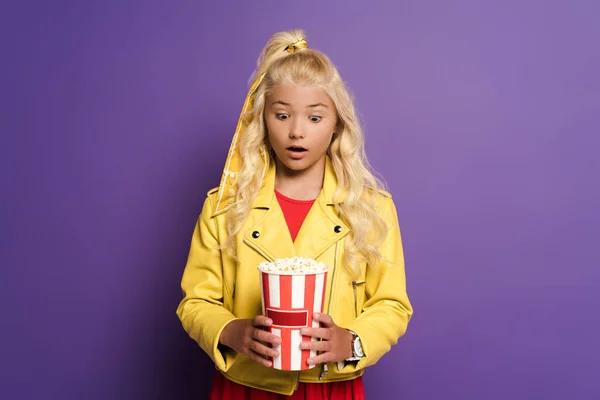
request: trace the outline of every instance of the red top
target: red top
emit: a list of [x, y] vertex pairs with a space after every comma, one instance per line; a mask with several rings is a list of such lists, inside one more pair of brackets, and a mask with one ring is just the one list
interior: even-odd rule
[[315, 200], [298, 200], [287, 197], [275, 190], [275, 193], [285, 218], [292, 240], [294, 242], [304, 220]]

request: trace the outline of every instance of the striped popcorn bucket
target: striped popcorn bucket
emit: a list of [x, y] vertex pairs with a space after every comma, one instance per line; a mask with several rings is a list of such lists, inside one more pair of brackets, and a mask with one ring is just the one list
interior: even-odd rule
[[307, 363], [308, 358], [316, 356], [316, 351], [300, 349], [300, 342], [305, 341], [316, 341], [315, 338], [301, 335], [300, 329], [304, 327], [319, 327], [319, 323], [313, 320], [313, 312], [322, 312], [327, 276], [327, 271], [322, 272], [301, 274], [297, 273], [288, 273], [266, 272], [261, 271], [261, 283], [263, 314], [271, 319], [274, 323], [266, 330], [281, 338], [281, 345], [273, 347], [280, 353], [279, 357], [273, 359], [273, 369], [296, 371], [314, 368]]

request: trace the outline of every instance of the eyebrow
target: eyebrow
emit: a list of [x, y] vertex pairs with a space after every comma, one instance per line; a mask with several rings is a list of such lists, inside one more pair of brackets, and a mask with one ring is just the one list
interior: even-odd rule
[[[290, 106], [291, 104], [285, 102], [280, 100], [277, 100], [273, 102], [272, 101], [271, 105], [279, 104], [285, 106]], [[317, 104], [308, 105], [307, 108], [315, 108], [321, 106], [327, 108], [328, 108], [325, 104], [321, 103], [315, 103]]]
[[272, 101], [271, 105], [280, 104], [286, 106], [290, 106], [290, 104], [282, 101], [280, 100], [278, 100], [273, 102]]

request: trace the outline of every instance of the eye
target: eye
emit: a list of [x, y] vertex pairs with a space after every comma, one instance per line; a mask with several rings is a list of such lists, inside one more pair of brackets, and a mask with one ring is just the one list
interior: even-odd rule
[[316, 123], [317, 122], [318, 122], [323, 118], [320, 116], [313, 116], [309, 117], [311, 121]]
[[289, 115], [285, 113], [277, 113], [276, 116], [277, 119], [281, 120], [285, 120], [289, 118]]

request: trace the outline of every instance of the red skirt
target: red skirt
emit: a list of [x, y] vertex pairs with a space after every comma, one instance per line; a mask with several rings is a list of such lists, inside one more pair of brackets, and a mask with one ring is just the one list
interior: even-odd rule
[[290, 396], [281, 395], [276, 393], [248, 387], [231, 381], [224, 377], [221, 373], [217, 372], [213, 381], [210, 400], [282, 400], [286, 399], [291, 400], [317, 400], [321, 399], [334, 400], [364, 400], [364, 389], [361, 377], [346, 381], [317, 383], [306, 383], [300, 382], [296, 391]]

